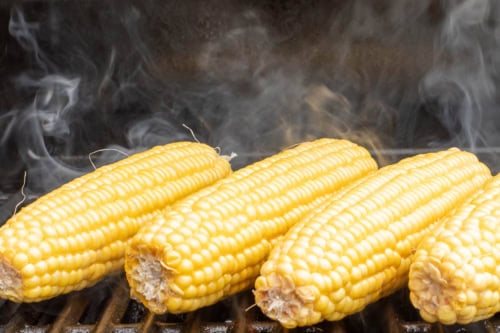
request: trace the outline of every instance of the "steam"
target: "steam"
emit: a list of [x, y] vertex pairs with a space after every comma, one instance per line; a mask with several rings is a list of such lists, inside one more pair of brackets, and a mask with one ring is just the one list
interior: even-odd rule
[[[69, 35], [73, 32], [75, 36], [61, 35], [54, 31], [54, 23], [60, 29], [65, 23], [57, 11], [50, 13], [49, 21], [32, 21], [28, 18], [29, 8], [13, 7], [9, 24], [9, 33], [29, 57], [32, 65], [11, 80], [22, 96], [33, 101], [25, 106], [21, 105], [1, 116], [0, 121], [6, 126], [0, 141], [5, 147], [14, 140], [18, 149], [15, 157], [23, 161], [23, 171], [29, 174], [27, 187], [34, 192], [43, 193], [75, 177], [92, 170], [95, 166], [105, 164], [124, 157], [122, 151], [125, 155], [144, 148], [141, 141], [132, 147], [125, 147], [114, 142], [98, 141], [103, 128], [97, 122], [115, 109], [128, 102], [124, 97], [139, 94], [138, 84], [143, 78], [143, 63], [149, 60], [148, 52], [140, 40], [139, 32], [135, 31], [139, 14], [133, 7], [124, 10], [120, 19], [123, 28], [134, 42], [137, 52], [126, 55], [138, 62], [122, 72], [123, 59], [117, 60], [117, 44], [110, 45], [107, 63], [94, 62], [92, 58], [95, 49], [86, 49], [76, 42], [63, 51], [68, 52], [68, 57], [62, 57], [50, 48], [56, 44], [82, 37], [80, 28], [74, 31], [66, 31]], [[85, 119], [102, 107], [104, 115], [89, 120]], [[104, 147], [108, 147], [91, 159], [82, 158]], [[144, 94], [143, 99], [149, 104], [148, 95]], [[102, 74], [98, 73], [100, 65], [103, 69]], [[158, 140], [149, 144], [159, 144]], [[80, 158], [72, 159], [75, 155]]]
[[[80, 174], [75, 170], [64, 167], [48, 149], [46, 140], [60, 141], [66, 139], [70, 133], [69, 119], [71, 118], [71, 112], [78, 100], [77, 92], [78, 92], [79, 79], [67, 79], [61, 76], [49, 75], [37, 81], [27, 77], [20, 77], [18, 83], [23, 87], [36, 90], [35, 97], [33, 103], [23, 110], [18, 110], [17, 124], [18, 128], [17, 141], [24, 149], [19, 151], [20, 157], [28, 163], [27, 167], [31, 177], [41, 180], [41, 186], [48, 188], [52, 185], [64, 182]], [[66, 154], [62, 150], [59, 154]]]
[[474, 151], [477, 146], [486, 146], [498, 144], [497, 140], [492, 141], [485, 129], [484, 117], [493, 114], [493, 110], [497, 108], [495, 101], [496, 88], [495, 84], [497, 72], [491, 52], [498, 52], [498, 46], [495, 40], [495, 31], [491, 31], [488, 22], [492, 4], [487, 0], [470, 0], [458, 2], [452, 1], [445, 4], [447, 14], [440, 34], [436, 40], [437, 55], [435, 68], [424, 79], [421, 86], [424, 97], [436, 100], [440, 107], [437, 115], [442, 121], [448, 132], [453, 134], [450, 144], [468, 147]]
[[[374, 132], [367, 125], [367, 114], [356, 110], [341, 89], [345, 88], [345, 83], [338, 87], [320, 80], [314, 72], [317, 68], [311, 68], [304, 64], [300, 54], [282, 54], [281, 46], [285, 37], [272, 30], [272, 26], [263, 22], [255, 11], [251, 10], [242, 13], [234, 26], [216, 40], [206, 44], [200, 53], [198, 62], [206, 77], [210, 82], [210, 89], [204, 96], [204, 100], [209, 102], [207, 109], [200, 110], [200, 115], [209, 115], [220, 123], [214, 133], [215, 140], [221, 146], [232, 151], [242, 152], [247, 158], [240, 162], [244, 165], [255, 159], [278, 151], [284, 147], [323, 136], [327, 136], [351, 139], [377, 151], [382, 145]], [[375, 120], [382, 119], [377, 115]], [[301, 45], [307, 49], [308, 45]]]
[[101, 151], [91, 159], [96, 166], [111, 162], [143, 149], [172, 141], [192, 140], [191, 133], [181, 125], [188, 125], [200, 141], [222, 149], [223, 154], [234, 152], [239, 155], [231, 163], [237, 168], [299, 142], [324, 136], [348, 138], [369, 148], [382, 164], [390, 163], [405, 153], [456, 146], [478, 151], [485, 147], [500, 145], [498, 130], [498, 56], [500, 51], [496, 3], [487, 0], [441, 1], [367, 1], [326, 2], [315, 7], [299, 1], [281, 5], [274, 2], [221, 2], [216, 5], [182, 1], [161, 2], [149, 0], [95, 3], [59, 2], [34, 8], [29, 2], [12, 8], [8, 31], [16, 46], [25, 57], [23, 69], [8, 78], [19, 96], [16, 103], [0, 113], [0, 156], [9, 164], [1, 168], [9, 169], [20, 183], [24, 170], [28, 175], [27, 189], [41, 193], [94, 168], [87, 157], [92, 152]]
[[68, 120], [71, 116], [70, 112], [78, 101], [78, 89], [80, 81], [79, 78], [71, 79], [56, 75], [47, 75], [39, 80], [35, 80], [29, 77], [21, 76], [17, 82], [19, 86], [37, 90], [34, 101], [28, 112], [35, 115], [41, 127], [40, 130], [46, 135], [60, 138], [69, 134]]
[[40, 24], [36, 22], [27, 22], [23, 12], [19, 7], [14, 7], [11, 16], [8, 27], [9, 33], [13, 36], [23, 49], [31, 53], [38, 66], [46, 70], [50, 62], [41, 49], [37, 40], [36, 35], [39, 32]]

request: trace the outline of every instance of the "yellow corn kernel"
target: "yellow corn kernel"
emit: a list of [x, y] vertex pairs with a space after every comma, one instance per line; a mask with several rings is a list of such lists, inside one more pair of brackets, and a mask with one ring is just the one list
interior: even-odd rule
[[417, 248], [413, 261], [410, 267], [409, 280], [410, 298], [412, 303], [420, 311], [421, 317], [430, 322], [438, 321], [444, 324], [467, 324], [491, 317], [500, 310], [500, 174], [494, 177], [469, 201], [462, 205], [440, 225], [436, 231], [424, 238]]
[[[454, 149], [434, 153], [417, 155], [380, 169], [338, 192], [322, 205], [293, 227], [272, 250], [256, 281], [254, 294], [256, 303], [267, 316], [278, 321], [284, 326], [290, 328], [314, 324], [322, 320], [338, 320], [395, 291], [406, 284], [412, 253], [424, 235], [437, 225], [438, 221], [480, 188], [491, 175], [489, 169], [472, 154]], [[331, 264], [319, 264], [326, 260]]]
[[224, 157], [219, 156], [213, 148], [203, 144], [187, 142], [178, 142], [156, 147], [133, 155], [115, 163], [101, 167], [92, 172], [75, 179], [45, 195], [19, 211], [0, 228], [0, 297], [17, 302], [32, 302], [39, 301], [93, 285], [106, 275], [123, 270], [125, 247], [131, 237], [158, 212], [179, 199], [206, 186], [231, 173], [230, 165]]
[[176, 203], [169, 212], [157, 216], [153, 222], [140, 230], [132, 240], [126, 252], [125, 271], [131, 290], [131, 295], [155, 313], [175, 313], [191, 311], [214, 303], [221, 299], [251, 286], [270, 250], [273, 243], [310, 210], [336, 190], [377, 169], [376, 163], [367, 150], [346, 140], [320, 139], [304, 143], [241, 169], [224, 179]]

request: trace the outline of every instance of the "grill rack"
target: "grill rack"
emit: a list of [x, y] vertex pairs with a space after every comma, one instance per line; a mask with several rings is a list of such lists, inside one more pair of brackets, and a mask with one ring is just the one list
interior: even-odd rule
[[366, 308], [362, 312], [349, 316], [338, 322], [323, 322], [314, 326], [291, 329], [285, 329], [276, 322], [266, 318], [257, 307], [251, 307], [253, 301], [251, 291], [246, 291], [216, 304], [184, 315], [155, 315], [147, 310], [143, 305], [129, 298], [129, 289], [124, 276], [115, 276], [106, 280], [91, 288], [43, 302], [30, 304], [17, 304], [6, 300], [0, 307], [0, 333], [150, 333], [172, 333], [193, 332], [216, 333], [238, 333], [242, 332], [263, 333], [294, 332], [301, 333], [378, 333], [500, 333], [500, 316], [496, 316], [491, 319], [468, 325], [456, 325], [446, 326], [439, 324], [430, 324], [422, 321], [409, 302], [407, 288]]

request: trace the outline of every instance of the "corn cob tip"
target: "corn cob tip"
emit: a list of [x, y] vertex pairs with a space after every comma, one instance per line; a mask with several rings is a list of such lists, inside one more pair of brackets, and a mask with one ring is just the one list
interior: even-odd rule
[[155, 314], [162, 314], [167, 312], [167, 308], [163, 301], [161, 300], [176, 293], [168, 286], [168, 276], [172, 274], [172, 270], [170, 269], [153, 255], [151, 254], [141, 254], [132, 256], [128, 255], [127, 254], [128, 260], [137, 262], [130, 270], [126, 269], [128, 279], [134, 279], [133, 285], [137, 285], [137, 288], [131, 288], [130, 293], [131, 298], [146, 304], [148, 304], [148, 309]]
[[22, 294], [21, 296], [22, 280], [21, 275], [19, 271], [12, 266], [11, 264], [4, 260], [0, 260], [0, 298], [3, 298], [18, 302], [21, 302]]
[[222, 158], [228, 161], [229, 162], [230, 162], [235, 158], [239, 155], [238, 154], [234, 152], [231, 152], [230, 155], [225, 155], [219, 154], [221, 157]]
[[[414, 273], [410, 273], [412, 276], [409, 287], [410, 289], [410, 299], [413, 305], [418, 309], [421, 316], [424, 320], [431, 323], [439, 321], [444, 324], [448, 325], [457, 323], [456, 311], [452, 307], [452, 302], [459, 302], [452, 296], [456, 294], [455, 288], [442, 275], [439, 269], [439, 263], [433, 263], [431, 259], [430, 261], [414, 263], [411, 269]], [[413, 291], [418, 290], [418, 295], [419, 296]]]
[[303, 326], [319, 322], [322, 314], [314, 310], [313, 306], [316, 298], [319, 293], [313, 286], [305, 286], [297, 287], [292, 279], [286, 276], [273, 273], [265, 278], [259, 277], [256, 282], [257, 289], [253, 291], [256, 304], [267, 317], [279, 321], [282, 326], [290, 329], [299, 326]]

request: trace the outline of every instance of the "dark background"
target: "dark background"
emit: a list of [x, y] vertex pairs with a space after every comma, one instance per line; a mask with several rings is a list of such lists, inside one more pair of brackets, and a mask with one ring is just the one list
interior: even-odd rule
[[[324, 136], [348, 138], [369, 148], [383, 165], [409, 154], [455, 146], [474, 151], [495, 169], [499, 150], [498, 67], [500, 46], [499, 9], [496, 2], [483, 0], [463, 1], [412, 0], [340, 1], [272, 0], [230, 1], [93, 1], [47, 0], [43, 1], [3, 1], [0, 10], [0, 195], [19, 191], [25, 171], [27, 175], [27, 190], [42, 193], [92, 168], [87, 155], [97, 150], [109, 148], [128, 153], [175, 140], [192, 140], [191, 134], [182, 124], [189, 126], [201, 141], [239, 155], [233, 162], [235, 169], [298, 142]], [[108, 163], [124, 155], [110, 150], [92, 156], [96, 164]]]

